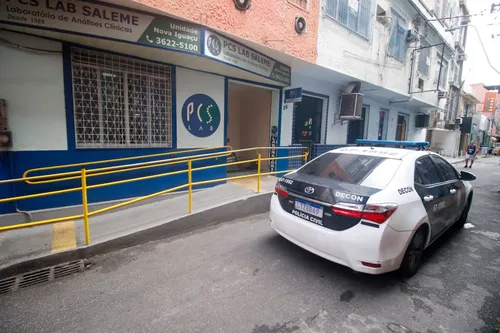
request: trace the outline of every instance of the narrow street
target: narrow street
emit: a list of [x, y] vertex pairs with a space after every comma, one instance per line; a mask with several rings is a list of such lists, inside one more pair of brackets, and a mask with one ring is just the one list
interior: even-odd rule
[[500, 169], [498, 158], [492, 157], [478, 161], [470, 171], [476, 174], [474, 201], [466, 228], [449, 232], [427, 251], [425, 264], [415, 277], [403, 282], [396, 274], [372, 276], [355, 273], [348, 269], [315, 256], [281, 238], [269, 228], [267, 215], [259, 215], [173, 238], [150, 243], [94, 258], [90, 269], [85, 272], [53, 283], [41, 285], [0, 296], [0, 333], [57, 332], [167, 332], [288, 333], [293, 332], [358, 333], [417, 333], [493, 333], [496, 321], [500, 314]]

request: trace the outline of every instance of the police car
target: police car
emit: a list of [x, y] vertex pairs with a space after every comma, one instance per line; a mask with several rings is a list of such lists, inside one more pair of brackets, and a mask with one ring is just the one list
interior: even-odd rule
[[[414, 275], [420, 267], [424, 250], [450, 227], [464, 227], [473, 198], [473, 188], [469, 182], [475, 180], [475, 176], [468, 172], [459, 172], [439, 155], [425, 150], [426, 142], [407, 142], [356, 140], [357, 146], [340, 148], [328, 152], [314, 159], [299, 169], [280, 178], [277, 183], [270, 207], [271, 227], [286, 239], [315, 254], [360, 272], [372, 274], [379, 274], [399, 269], [402, 275], [408, 277]], [[413, 149], [390, 148], [390, 144]]]

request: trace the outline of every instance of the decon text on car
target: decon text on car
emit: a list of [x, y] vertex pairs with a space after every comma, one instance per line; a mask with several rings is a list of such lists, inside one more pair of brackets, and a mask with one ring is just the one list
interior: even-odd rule
[[[421, 266], [423, 251], [427, 247], [451, 226], [464, 227], [473, 197], [473, 188], [469, 182], [476, 178], [471, 173], [458, 171], [439, 155], [422, 149], [429, 143], [357, 140], [358, 145], [368, 144], [372, 147], [346, 147], [330, 151], [314, 159], [296, 171], [281, 177], [278, 181], [271, 201], [270, 214], [271, 227], [288, 240], [309, 251], [334, 262], [347, 266], [357, 271], [373, 274], [379, 274], [399, 269], [404, 276], [414, 275]], [[388, 148], [381, 145], [392, 145], [415, 149]]]

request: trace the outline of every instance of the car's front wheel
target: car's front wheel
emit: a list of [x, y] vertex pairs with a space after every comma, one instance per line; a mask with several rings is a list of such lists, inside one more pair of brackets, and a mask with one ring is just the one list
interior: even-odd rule
[[425, 228], [421, 227], [414, 235], [405, 253], [402, 263], [400, 267], [400, 272], [403, 277], [410, 277], [416, 274], [420, 267], [422, 263], [426, 240], [427, 238], [427, 233]]

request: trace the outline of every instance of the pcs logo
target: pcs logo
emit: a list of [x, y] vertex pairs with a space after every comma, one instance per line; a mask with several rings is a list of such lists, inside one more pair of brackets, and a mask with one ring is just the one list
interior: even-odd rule
[[216, 102], [210, 97], [204, 94], [195, 94], [188, 98], [183, 105], [182, 110], [182, 120], [185, 127], [192, 135], [199, 137], [207, 137], [216, 132], [220, 124], [221, 118], [220, 110]]

